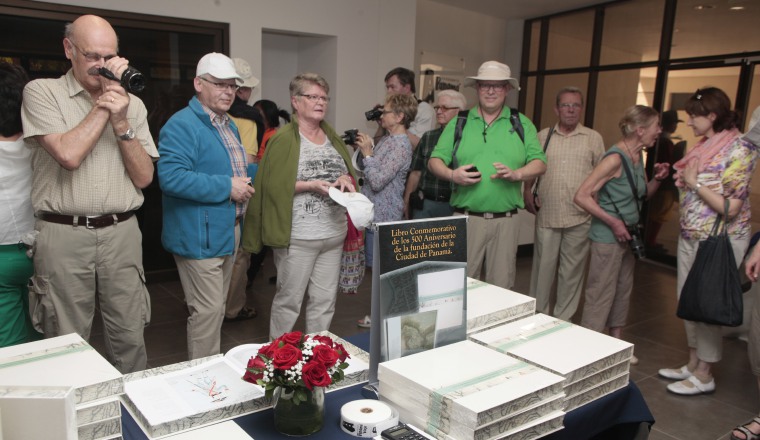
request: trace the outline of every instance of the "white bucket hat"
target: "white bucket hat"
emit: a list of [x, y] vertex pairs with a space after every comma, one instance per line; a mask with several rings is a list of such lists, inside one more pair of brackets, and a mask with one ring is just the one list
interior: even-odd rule
[[508, 81], [515, 90], [520, 90], [518, 79], [511, 77], [511, 69], [505, 64], [494, 61], [486, 61], [479, 67], [477, 76], [471, 77], [466, 77], [464, 84], [468, 87], [474, 87], [478, 81]]
[[236, 71], [233, 61], [225, 55], [220, 53], [213, 52], [205, 55], [200, 59], [197, 66], [196, 75], [198, 77], [204, 74], [208, 74], [218, 79], [235, 79], [238, 84], [239, 84], [243, 81]]
[[242, 78], [243, 82], [239, 85], [242, 87], [247, 87], [254, 88], [260, 83], [259, 79], [253, 76], [251, 67], [248, 62], [241, 58], [233, 58], [235, 69], [238, 75]]
[[329, 187], [329, 196], [337, 203], [345, 207], [354, 225], [358, 230], [362, 230], [370, 226], [374, 218], [374, 204], [365, 196], [358, 192], [342, 192], [338, 189], [334, 187]]

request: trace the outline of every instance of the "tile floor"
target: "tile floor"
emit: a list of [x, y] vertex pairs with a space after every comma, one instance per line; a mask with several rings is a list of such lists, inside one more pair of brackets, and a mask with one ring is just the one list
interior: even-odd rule
[[[717, 387], [715, 394], [693, 397], [682, 397], [668, 393], [665, 388], [668, 381], [657, 376], [657, 369], [664, 367], [680, 367], [687, 358], [683, 325], [675, 315], [675, 269], [640, 261], [636, 267], [635, 284], [628, 326], [624, 330], [624, 338], [635, 344], [635, 351], [641, 363], [631, 368], [631, 378], [641, 390], [656, 420], [649, 438], [655, 440], [727, 440], [732, 427], [757, 415], [760, 404], [756, 382], [750, 371], [746, 355], [746, 343], [736, 338], [724, 338], [724, 358], [714, 371]], [[152, 323], [146, 330], [146, 342], [150, 367], [154, 367], [186, 360], [186, 313], [180, 281], [149, 284], [152, 300]], [[248, 304], [258, 310], [259, 316], [247, 321], [224, 323], [222, 330], [222, 352], [240, 344], [267, 341], [270, 307], [275, 288], [267, 280], [275, 273], [270, 255], [249, 291]], [[366, 278], [357, 295], [340, 295], [330, 331], [338, 335], [347, 336], [366, 330], [356, 326], [356, 320], [368, 313], [370, 308], [370, 279]], [[526, 294], [529, 288], [531, 257], [520, 257], [518, 261], [518, 275], [514, 290]], [[102, 333], [96, 323], [91, 341], [95, 348], [102, 349]]]

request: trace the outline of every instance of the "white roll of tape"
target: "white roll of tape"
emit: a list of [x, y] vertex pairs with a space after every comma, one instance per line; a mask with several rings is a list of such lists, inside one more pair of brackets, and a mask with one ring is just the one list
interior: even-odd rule
[[341, 409], [341, 429], [345, 432], [356, 437], [367, 438], [371, 438], [378, 435], [384, 430], [390, 427], [397, 425], [399, 421], [398, 414], [395, 410], [385, 403], [376, 400], [364, 399], [346, 403]]

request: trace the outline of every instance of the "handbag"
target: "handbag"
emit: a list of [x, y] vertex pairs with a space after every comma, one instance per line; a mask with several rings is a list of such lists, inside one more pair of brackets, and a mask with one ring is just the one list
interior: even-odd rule
[[725, 200], [723, 216], [719, 214], [709, 238], [699, 243], [696, 255], [692, 266], [682, 288], [677, 310], [677, 316], [686, 320], [711, 324], [735, 327], [742, 324], [743, 316], [743, 308], [742, 291], [740, 277], [727, 230], [728, 200]]

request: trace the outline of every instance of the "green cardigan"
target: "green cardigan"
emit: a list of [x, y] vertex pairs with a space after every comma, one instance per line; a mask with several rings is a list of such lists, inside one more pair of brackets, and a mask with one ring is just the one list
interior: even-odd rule
[[[280, 128], [269, 141], [254, 181], [255, 193], [248, 206], [243, 228], [242, 245], [246, 252], [258, 253], [264, 245], [276, 248], [289, 247], [292, 224], [292, 210], [300, 151], [300, 139], [297, 116], [294, 116], [291, 122]], [[343, 159], [353, 178], [358, 181], [351, 163], [351, 153], [339, 135], [323, 120], [320, 126]]]

